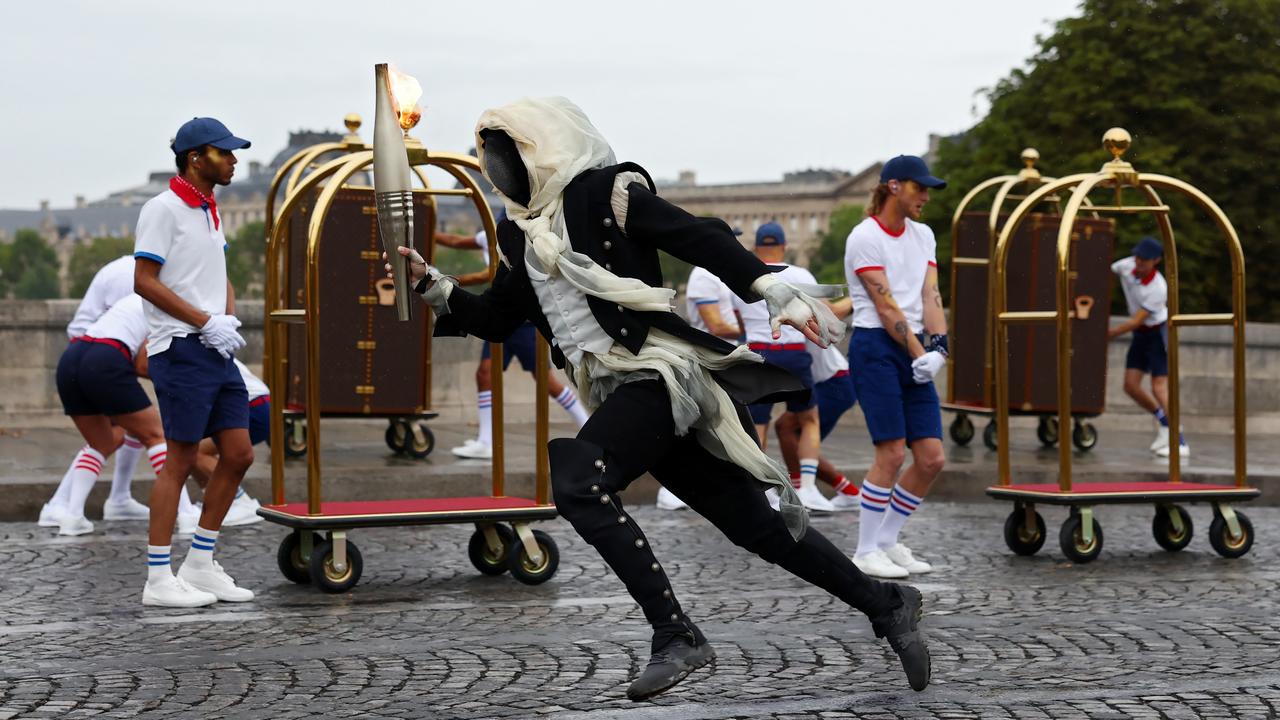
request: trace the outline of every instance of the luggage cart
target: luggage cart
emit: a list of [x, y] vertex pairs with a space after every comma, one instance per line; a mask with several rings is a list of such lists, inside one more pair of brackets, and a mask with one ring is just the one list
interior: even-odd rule
[[[318, 185], [314, 182], [303, 185], [305, 179], [327, 180], [335, 166], [323, 163], [322, 159], [337, 155], [341, 161], [353, 153], [370, 150], [357, 133], [363, 122], [358, 114], [350, 113], [343, 120], [348, 132], [339, 142], [323, 142], [301, 149], [281, 165], [270, 184], [266, 198], [265, 227], [268, 242], [276, 231], [282, 233], [281, 261], [268, 270], [266, 295], [277, 298], [281, 307], [301, 305], [306, 271], [307, 215], [314, 209]], [[417, 402], [395, 402], [368, 392], [377, 383], [365, 382], [354, 398], [331, 392], [337, 397], [323, 397], [322, 414], [327, 417], [388, 418], [384, 439], [391, 451], [417, 459], [427, 458], [434, 448], [434, 435], [426, 421], [437, 416], [431, 411], [430, 366], [388, 368], [388, 363], [408, 362], [407, 354], [384, 347], [376, 364], [373, 360], [374, 350], [366, 340], [362, 348], [354, 337], [340, 344], [349, 356], [338, 364], [364, 363], [406, 378], [419, 373]], [[307, 428], [303, 398], [305, 342], [298, 334], [276, 347], [269, 332], [264, 343], [263, 368], [269, 368], [276, 354], [286, 366], [286, 375], [291, 381], [275, 396], [284, 409], [284, 453], [292, 459], [307, 454]], [[362, 214], [369, 190], [354, 185], [338, 195], [324, 228], [348, 242], [366, 232], [372, 219]], [[337, 287], [337, 283], [322, 283], [331, 313], [335, 305], [349, 314], [362, 314], [365, 308], [357, 307], [355, 313], [329, 301], [328, 295], [338, 294], [351, 303], [378, 302], [378, 289], [357, 281], [353, 287]], [[434, 197], [418, 197], [417, 220], [427, 227], [434, 227]], [[357, 332], [357, 322], [373, 320], [350, 318], [349, 334]], [[416, 172], [425, 189], [430, 187], [420, 168]], [[276, 200], [283, 192], [283, 203], [277, 213]], [[330, 355], [331, 364], [338, 359]]]
[[[967, 446], [978, 433], [970, 416], [988, 417], [981, 439], [989, 450], [997, 449], [993, 389], [994, 324], [991, 311], [995, 284], [993, 259], [998, 235], [1008, 217], [1007, 203], [1023, 200], [1030, 191], [1055, 179], [1043, 176], [1035, 166], [1041, 155], [1035, 148], [1025, 148], [1020, 155], [1024, 166], [1017, 174], [994, 177], [978, 184], [963, 197], [953, 214], [951, 234], [953, 255], [950, 265], [951, 350], [947, 362], [947, 391], [941, 407], [955, 414], [948, 433], [955, 445]], [[1012, 294], [1030, 307], [1052, 304], [1053, 255], [1057, 231], [1062, 221], [1060, 196], [1051, 193], [1041, 200], [1018, 229], [1011, 263], [1020, 270], [1012, 275]], [[1013, 365], [1018, 376], [1008, 410], [1011, 415], [1038, 417], [1037, 438], [1048, 448], [1060, 440], [1056, 402], [1051, 386], [1037, 381], [1054, 359], [1052, 334], [1045, 328], [1017, 328]], [[1088, 420], [1101, 414], [1105, 406], [1106, 351], [1105, 316], [1099, 316], [1081, 337], [1072, 359], [1074, 387], [1071, 440], [1076, 447], [1086, 452], [1096, 446], [1100, 435]], [[1094, 249], [1087, 267], [1082, 269], [1092, 297], [1109, 297], [1111, 274], [1096, 261], [1110, 255], [1114, 223], [1094, 217], [1076, 219], [1072, 227]], [[977, 200], [993, 190], [995, 194], [989, 211], [976, 210]]]
[[[508, 571], [519, 581], [535, 585], [551, 578], [558, 568], [559, 550], [549, 534], [529, 528], [530, 522], [552, 519], [558, 515], [549, 498], [546, 377], [550, 369], [546, 341], [539, 337], [536, 354], [537, 401], [535, 498], [508, 497], [505, 493], [502, 373], [495, 373], [492, 380], [494, 439], [490, 496], [384, 500], [352, 502], [326, 502], [322, 500], [320, 364], [321, 360], [320, 251], [326, 217], [338, 194], [345, 191], [348, 180], [372, 164], [372, 150], [360, 149], [324, 163], [300, 181], [283, 205], [280, 217], [288, 217], [292, 204], [320, 189], [307, 226], [304, 308], [293, 308], [279, 288], [287, 242], [282, 222], [273, 227], [267, 250], [268, 276], [271, 286], [266, 305], [267, 346], [271, 348], [268, 384], [281, 397], [287, 381], [283, 349], [288, 325], [300, 325], [305, 335], [305, 415], [307, 436], [307, 502], [286, 503], [284, 483], [285, 408], [273, 404], [271, 421], [272, 501], [258, 511], [263, 518], [292, 529], [278, 547], [277, 558], [282, 575], [297, 583], [311, 583], [325, 592], [340, 593], [355, 587], [363, 570], [363, 557], [347, 534], [357, 528], [474, 522], [476, 528], [467, 547], [470, 560], [480, 572], [494, 576]], [[461, 195], [472, 200], [489, 237], [496, 237], [494, 220], [479, 186], [467, 170], [480, 171], [477, 159], [461, 154], [432, 152], [406, 135], [405, 142], [409, 163], [425, 186], [414, 195]], [[430, 188], [421, 169], [434, 165], [452, 175], [462, 187], [456, 189]], [[372, 272], [382, 275], [380, 251], [357, 258], [377, 266]], [[490, 271], [497, 269], [496, 243], [490, 243]], [[423, 312], [428, 324], [426, 357], [429, 369], [430, 313]], [[493, 343], [493, 356], [502, 358], [502, 344]], [[430, 257], [432, 234], [427, 230], [426, 257]]]
[[[1214, 507], [1208, 538], [1217, 554], [1234, 559], [1249, 552], [1255, 537], [1250, 520], [1232, 504], [1257, 498], [1261, 491], [1246, 484], [1244, 257], [1239, 239], [1227, 216], [1207, 195], [1184, 181], [1161, 175], [1139, 172], [1121, 157], [1132, 142], [1128, 131], [1112, 127], [1103, 137], [1103, 146], [1114, 157], [1096, 173], [1072, 175], [1046, 184], [1029, 194], [1012, 213], [999, 236], [995, 256], [996, 388], [998, 484], [986, 490], [991, 497], [1015, 503], [1004, 525], [1005, 542], [1018, 555], [1032, 555], [1042, 547], [1046, 536], [1045, 522], [1035, 508], [1037, 504], [1065, 505], [1071, 510], [1059, 533], [1059, 544], [1066, 558], [1082, 564], [1096, 559], [1103, 548], [1103, 532], [1092, 510], [1099, 504], [1150, 503], [1156, 507], [1151, 529], [1158, 544], [1167, 551], [1181, 550], [1190, 542], [1193, 530], [1190, 516], [1179, 503], [1206, 502]], [[1182, 481], [1180, 453], [1170, 451], [1167, 482], [1072, 483], [1072, 450], [1064, 442], [1059, 445], [1059, 484], [1013, 484], [1008, 443], [1008, 330], [1012, 325], [1052, 323], [1056, 328], [1059, 369], [1067, 366], [1076, 311], [1072, 304], [1074, 281], [1070, 271], [1074, 245], [1071, 241], [1072, 222], [1094, 188], [1113, 190], [1112, 205], [1089, 207], [1092, 212], [1115, 214], [1152, 214], [1157, 221], [1165, 248], [1165, 269], [1169, 291], [1168, 303], [1169, 419], [1172, 428], [1180, 427], [1178, 380], [1178, 328], [1195, 325], [1228, 325], [1233, 329], [1234, 485]], [[1187, 197], [1214, 220], [1224, 239], [1232, 268], [1231, 313], [1184, 314], [1179, 311], [1177, 251], [1168, 208], [1157, 193], [1164, 189]], [[1057, 241], [1056, 308], [1051, 311], [1008, 312], [1004, 280], [1010, 241], [1031, 209], [1050, 195], [1071, 190]], [[1070, 421], [1071, 379], [1067, 373], [1057, 373], [1058, 417], [1062, 427]], [[1126, 204], [1125, 190], [1140, 192], [1145, 204]]]

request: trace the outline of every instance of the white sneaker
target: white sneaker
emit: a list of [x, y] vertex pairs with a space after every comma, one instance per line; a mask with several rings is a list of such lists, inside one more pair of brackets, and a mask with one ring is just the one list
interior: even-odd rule
[[187, 608], [200, 607], [214, 604], [219, 600], [214, 594], [194, 588], [181, 578], [170, 575], [156, 581], [148, 580], [143, 590], [143, 604], [150, 606], [174, 607]]
[[469, 439], [462, 445], [451, 449], [452, 453], [459, 457], [470, 459], [492, 459], [492, 450], [491, 446], [481, 443], [473, 439]]
[[[1179, 447], [1179, 454], [1181, 458], [1188, 458], [1190, 455], [1189, 445], [1183, 442]], [[1165, 458], [1169, 457], [1170, 451], [1170, 445], [1166, 445], [1155, 452], [1157, 456]]]
[[235, 582], [222, 568], [218, 562], [214, 561], [207, 567], [193, 567], [185, 561], [176, 576], [192, 587], [212, 594], [218, 601], [235, 602], [246, 602], [254, 599], [254, 593], [250, 590], [236, 586]]
[[688, 505], [665, 487], [661, 487], [658, 492], [656, 502], [656, 508], [664, 510], [676, 510], [687, 509]]
[[855, 555], [852, 559], [853, 563], [864, 573], [873, 577], [892, 579], [906, 578], [909, 574], [907, 570], [896, 564], [882, 550], [877, 550], [861, 555]]
[[830, 499], [834, 512], [843, 512], [856, 511], [860, 509], [860, 497], [857, 495], [850, 495], [842, 492], [838, 492]]
[[834, 507], [829, 499], [828, 499], [814, 486], [802, 486], [796, 490], [802, 503], [810, 512], [825, 513], [829, 513], [834, 512]]
[[775, 488], [770, 488], [765, 491], [766, 498], [771, 508], [776, 512], [780, 510], [780, 498], [779, 493]]
[[1166, 457], [1169, 444], [1169, 428], [1166, 426], [1158, 426], [1156, 436], [1150, 447], [1150, 451], [1157, 454], [1161, 449], [1166, 449]]
[[65, 513], [65, 506], [55, 505], [50, 502], [46, 502], [43, 506], [39, 516], [38, 523], [38, 527], [59, 527], [61, 520]]
[[197, 503], [192, 506], [191, 510], [185, 512], [180, 509], [177, 516], [178, 535], [191, 535], [195, 533], [202, 513], [202, 505]]
[[94, 524], [83, 516], [75, 517], [63, 516], [59, 523], [59, 530], [58, 534], [64, 536], [77, 536], [87, 534], [93, 532], [94, 528]]
[[118, 500], [108, 500], [103, 506], [103, 520], [149, 520], [149, 508], [132, 497], [128, 497]]
[[261, 522], [264, 518], [256, 514], [261, 504], [256, 500], [245, 493], [233, 501], [222, 523], [222, 527], [247, 525]]
[[881, 551], [895, 564], [912, 574], [922, 574], [931, 572], [933, 568], [929, 563], [914, 558], [912, 551], [900, 542]]

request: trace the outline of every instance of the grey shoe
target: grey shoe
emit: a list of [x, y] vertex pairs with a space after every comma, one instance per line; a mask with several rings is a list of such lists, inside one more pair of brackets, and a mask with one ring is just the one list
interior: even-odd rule
[[715, 656], [714, 649], [706, 641], [695, 647], [686, 638], [677, 637], [660, 650], [653, 653], [647, 666], [639, 678], [632, 683], [627, 691], [628, 697], [634, 701], [643, 700], [663, 692], [672, 687], [693, 671], [709, 663]]
[[886, 637], [900, 660], [912, 689], [922, 691], [929, 685], [931, 674], [931, 659], [924, 637], [918, 627], [922, 614], [923, 599], [921, 593], [913, 587], [895, 584], [893, 588], [901, 602], [896, 608], [872, 621], [876, 637]]

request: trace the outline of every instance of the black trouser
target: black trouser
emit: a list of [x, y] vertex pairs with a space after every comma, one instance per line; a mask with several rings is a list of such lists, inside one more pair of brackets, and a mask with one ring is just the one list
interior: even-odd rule
[[554, 497], [559, 511], [600, 554], [626, 586], [655, 630], [653, 645], [655, 652], [676, 635], [685, 635], [699, 645], [704, 638], [684, 614], [640, 527], [626, 514], [616, 493], [647, 472], [722, 531], [732, 542], [820, 587], [872, 618], [888, 613], [896, 602], [890, 586], [869, 578], [812, 526], [800, 541], [793, 540], [779, 513], [770, 508], [762, 485], [743, 469], [708, 453], [691, 433], [681, 437], [675, 435], [668, 392], [659, 380], [623, 384], [595, 411], [576, 439], [553, 440], [550, 455]]

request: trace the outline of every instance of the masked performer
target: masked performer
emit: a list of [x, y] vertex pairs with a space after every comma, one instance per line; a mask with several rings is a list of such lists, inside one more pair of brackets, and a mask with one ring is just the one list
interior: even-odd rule
[[[646, 471], [739, 545], [827, 591], [867, 615], [877, 636], [888, 638], [916, 691], [929, 683], [930, 657], [917, 627], [923, 599], [914, 588], [871, 580], [816, 530], [811, 529], [785, 469], [760, 450], [743, 406], [756, 401], [784, 401], [805, 390], [797, 379], [749, 350], [692, 328], [672, 310], [673, 291], [663, 288], [658, 249], [713, 272], [743, 299], [766, 301], [776, 338], [784, 322], [825, 346], [845, 330], [824, 305], [773, 276], [768, 266], [744, 249], [723, 221], [695, 217], [659, 198], [647, 173], [634, 163], [617, 164], [611, 148], [578, 107], [563, 98], [526, 99], [483, 113], [477, 125], [477, 144], [484, 172], [504, 201], [508, 217], [497, 229], [502, 261], [491, 287], [480, 296], [465, 292], [407, 247], [399, 251], [409, 259], [410, 280], [437, 314], [437, 335], [475, 335], [487, 341], [502, 341], [528, 319], [551, 344], [554, 363], [565, 369], [594, 413], [575, 439], [554, 439], [549, 446], [554, 498], [559, 511], [620, 577], [654, 629], [649, 665], [627, 690], [635, 701], [660, 693], [715, 657], [711, 645], [683, 609], [639, 525], [624, 511], [618, 492]], [[764, 487], [777, 487], [782, 499], [780, 513], [768, 507]]]

